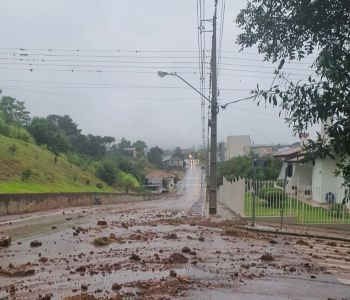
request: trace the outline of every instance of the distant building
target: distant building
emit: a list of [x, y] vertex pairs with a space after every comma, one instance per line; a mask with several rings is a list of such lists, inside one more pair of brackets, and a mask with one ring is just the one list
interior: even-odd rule
[[137, 157], [137, 151], [135, 147], [131, 147], [129, 148], [125, 148], [122, 150], [124, 155], [134, 159]]
[[173, 168], [184, 168], [185, 164], [184, 159], [180, 157], [172, 155], [168, 155], [170, 156], [165, 156], [162, 160], [162, 165], [166, 167]]
[[291, 145], [271, 144], [251, 145], [251, 151], [258, 157], [269, 156], [273, 155], [277, 153], [283, 149], [287, 149], [294, 146], [298, 145], [298, 143], [296, 144]]
[[146, 183], [146, 188], [154, 193], [161, 193], [165, 191], [171, 191], [175, 186], [175, 180], [176, 176], [165, 171], [161, 170], [153, 170], [146, 175], [147, 185]]
[[228, 160], [234, 157], [242, 156], [247, 155], [249, 156], [251, 151], [251, 140], [249, 135], [236, 135], [234, 136], [228, 136], [227, 139], [225, 155], [225, 160]]

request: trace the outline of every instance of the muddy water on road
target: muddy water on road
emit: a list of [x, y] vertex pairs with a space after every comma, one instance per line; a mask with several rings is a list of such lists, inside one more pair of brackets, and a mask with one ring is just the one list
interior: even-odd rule
[[[200, 199], [200, 172], [198, 168], [193, 168], [188, 171], [178, 194], [156, 201], [75, 209], [33, 216], [18, 221], [15, 217], [2, 221], [1, 232], [14, 236], [11, 247], [0, 249], [0, 297], [11, 299], [65, 299], [69, 300], [86, 299], [280, 299], [341, 299], [350, 296], [350, 286], [336, 279], [349, 277], [349, 243], [329, 244], [325, 241], [311, 239], [306, 241], [293, 238], [246, 232], [241, 220], [228, 221], [203, 219], [189, 209]], [[30, 247], [32, 240], [37, 240], [43, 244], [37, 247]]]

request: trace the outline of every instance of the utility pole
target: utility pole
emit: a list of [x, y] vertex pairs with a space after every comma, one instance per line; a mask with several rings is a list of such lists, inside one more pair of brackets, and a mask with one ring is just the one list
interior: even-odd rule
[[215, 10], [213, 20], [212, 50], [211, 63], [212, 87], [211, 110], [211, 119], [210, 123], [211, 127], [211, 137], [210, 160], [210, 180], [209, 203], [209, 214], [217, 214], [217, 176], [216, 178], [217, 168], [216, 164], [217, 158], [217, 115], [218, 111], [217, 106], [217, 74], [216, 35], [216, 26], [217, 8], [217, 4], [218, 0], [215, 0]]

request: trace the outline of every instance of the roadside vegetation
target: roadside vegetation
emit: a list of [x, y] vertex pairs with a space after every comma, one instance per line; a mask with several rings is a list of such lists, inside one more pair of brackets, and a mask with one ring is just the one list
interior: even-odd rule
[[[223, 181], [223, 177], [230, 181], [239, 179], [240, 178], [253, 178], [254, 174], [254, 169], [253, 162], [251, 158], [247, 156], [238, 156], [240, 157], [235, 157], [229, 160], [218, 163], [217, 180], [218, 185], [222, 185]], [[267, 156], [260, 159], [266, 161], [266, 166], [255, 166], [256, 175], [256, 179], [261, 180], [273, 180], [277, 179], [281, 169], [282, 163], [280, 160], [271, 156]]]
[[30, 117], [30, 112], [26, 110], [25, 103], [9, 96], [1, 96], [0, 104], [0, 193], [51, 192], [82, 192], [133, 191], [138, 192], [142, 191], [146, 173], [160, 165], [163, 150], [158, 147], [150, 148], [147, 155], [147, 146], [144, 141], [138, 140], [133, 143], [124, 137], [117, 144], [114, 137], [83, 134], [77, 123], [73, 121], [71, 117], [67, 115], [62, 116], [53, 114], [46, 117]]

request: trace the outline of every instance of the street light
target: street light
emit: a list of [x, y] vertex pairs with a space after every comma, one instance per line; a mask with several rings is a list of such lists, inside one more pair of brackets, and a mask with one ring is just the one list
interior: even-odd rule
[[[212, 101], [202, 93], [196, 88], [188, 82], [183, 78], [176, 73], [174, 72], [169, 73], [167, 72], [162, 71], [158, 71], [158, 76], [163, 78], [164, 77], [169, 75], [170, 76], [174, 76], [178, 78], [183, 81], [183, 82], [189, 86], [194, 90], [206, 100], [211, 104]], [[207, 179], [210, 178], [208, 173], [209, 171], [209, 156], [207, 159]], [[216, 192], [216, 181], [214, 185], [211, 181], [210, 185], [211, 191], [214, 187]], [[211, 211], [210, 207], [209, 210], [209, 211], [212, 215], [213, 212], [215, 215], [216, 211], [216, 193], [215, 196], [215, 212]], [[215, 173], [215, 180], [216, 178], [216, 167], [214, 171]], [[218, 109], [216, 112], [217, 115], [218, 111]], [[211, 147], [213, 146], [213, 143], [210, 144], [212, 144]], [[210, 189], [207, 191], [210, 192]]]

